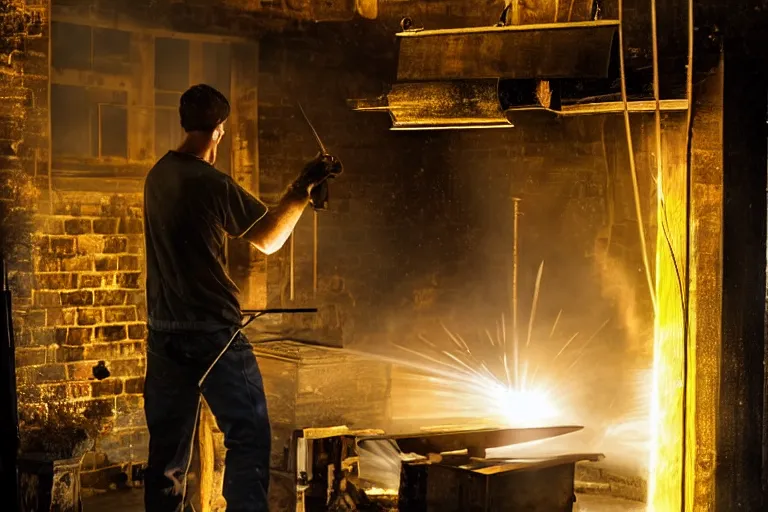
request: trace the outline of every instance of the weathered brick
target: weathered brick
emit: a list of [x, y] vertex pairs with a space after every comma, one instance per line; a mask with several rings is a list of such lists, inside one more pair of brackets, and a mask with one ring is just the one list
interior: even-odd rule
[[21, 367], [40, 365], [45, 364], [46, 360], [46, 348], [17, 348], [15, 352], [15, 359], [17, 368], [23, 368]]
[[94, 267], [94, 258], [90, 255], [85, 255], [62, 259], [61, 264], [63, 270], [68, 272], [77, 271], [92, 271]]
[[104, 238], [104, 246], [103, 253], [121, 253], [126, 252], [127, 246], [127, 239], [124, 237], [109, 236]]
[[105, 256], [96, 258], [95, 263], [95, 267], [97, 271], [113, 271], [118, 269], [118, 258], [115, 256]]
[[75, 325], [76, 315], [76, 309], [72, 308], [63, 309], [61, 308], [52, 308], [47, 310], [47, 326], [51, 327], [62, 326], [70, 326]]
[[145, 291], [141, 290], [139, 291], [128, 291], [126, 298], [126, 303], [138, 306], [145, 306], [146, 302], [146, 295]]
[[66, 344], [67, 340], [67, 328], [61, 327], [56, 327], [54, 333], [55, 331], [55, 343], [59, 345]]
[[34, 345], [39, 346], [46, 346], [52, 344], [56, 342], [56, 329], [45, 327], [47, 328], [32, 329], [28, 329], [31, 334], [31, 341]]
[[141, 270], [140, 264], [140, 260], [138, 256], [130, 255], [124, 255], [119, 257], [118, 269], [122, 271], [136, 271]]
[[144, 377], [135, 377], [126, 379], [124, 385], [124, 392], [127, 394], [142, 394], [144, 389]]
[[146, 339], [147, 333], [146, 325], [143, 322], [138, 324], [132, 324], [128, 326], [128, 337], [133, 340], [142, 340]]
[[112, 342], [94, 343], [86, 347], [85, 359], [90, 360], [110, 360], [132, 358], [144, 356], [144, 344], [135, 341], [129, 342]]
[[113, 361], [109, 367], [113, 377], [136, 377], [143, 376], [145, 372], [145, 358], [141, 358], [125, 359]]
[[114, 399], [105, 398], [107, 399], [96, 399], [88, 401], [83, 412], [83, 417], [90, 419], [100, 419], [113, 417], [115, 412]]
[[61, 304], [65, 306], [79, 306], [94, 305], [94, 292], [85, 290], [78, 290], [80, 291], [66, 292], [61, 292]]
[[84, 326], [89, 326], [97, 324], [102, 322], [104, 316], [102, 310], [97, 308], [81, 308], [77, 310], [77, 324]]
[[18, 371], [19, 380], [23, 383], [28, 384], [38, 384], [51, 382], [62, 381], [67, 378], [67, 374], [64, 365], [58, 364], [48, 364], [39, 366], [21, 368], [17, 369]]
[[124, 288], [132, 289], [136, 289], [140, 288], [140, 282], [141, 274], [137, 272], [135, 273], [117, 273], [117, 283], [119, 287]]
[[56, 362], [65, 363], [75, 362], [84, 360], [84, 352], [85, 350], [83, 346], [62, 346], [56, 349]]
[[[118, 414], [115, 420], [115, 429], [137, 428], [136, 427], [146, 428], [146, 417], [143, 409], [143, 405], [139, 405], [138, 408], [130, 409], [126, 410], [123, 414], [119, 413]], [[119, 400], [126, 397], [118, 397]], [[132, 449], [136, 445], [131, 444]], [[135, 398], [141, 398], [141, 395]]]
[[35, 306], [42, 307], [56, 307], [62, 305], [60, 292], [38, 291], [34, 291], [33, 296], [33, 302]]
[[86, 216], [95, 217], [101, 215], [101, 208], [99, 204], [93, 204], [85, 203], [81, 205], [81, 215]]
[[70, 289], [72, 286], [72, 274], [66, 273], [47, 273], [43, 274], [36, 274], [36, 280], [37, 288], [41, 290], [53, 290]]
[[76, 235], [87, 234], [92, 232], [92, 223], [90, 219], [69, 219], [64, 221], [64, 227], [66, 234]]
[[119, 341], [127, 339], [127, 330], [125, 325], [115, 325], [113, 326], [106, 326], [97, 328], [96, 333], [96, 337], [101, 340], [110, 341]]
[[105, 306], [124, 305], [126, 297], [126, 292], [122, 290], [97, 290], [93, 292], [94, 294], [94, 305], [101, 306]]
[[93, 221], [93, 229], [94, 233], [101, 234], [116, 234], [118, 226], [118, 219], [112, 218], [106, 218], [102, 219], [97, 219]]
[[81, 206], [80, 204], [67, 201], [57, 203], [54, 207], [54, 213], [58, 215], [63, 215], [76, 216], [80, 215], [81, 210]]
[[77, 382], [68, 382], [66, 383], [43, 386], [42, 393], [43, 399], [47, 401], [52, 401], [75, 400], [91, 397], [91, 389], [89, 383]]
[[35, 259], [35, 269], [39, 272], [57, 272], [61, 270], [61, 259], [57, 257], [50, 255], [43, 255]]
[[94, 398], [109, 396], [114, 396], [123, 393], [123, 383], [121, 380], [113, 378], [109, 378], [102, 381], [96, 381], [91, 383], [91, 393]]
[[79, 278], [78, 286], [82, 289], [87, 288], [99, 288], [103, 286], [104, 276], [103, 274], [81, 274]]
[[124, 217], [120, 219], [119, 233], [124, 234], [139, 234], [143, 233], [143, 223], [142, 219], [128, 217]]
[[142, 254], [144, 250], [144, 241], [142, 236], [137, 236], [133, 235], [135, 236], [130, 236], [128, 242], [126, 250], [128, 253], [135, 254]]
[[79, 253], [83, 255], [92, 254], [99, 254], [104, 252], [105, 241], [105, 237], [96, 235], [81, 235], [77, 237], [77, 248]]
[[66, 344], [73, 346], [80, 346], [89, 343], [92, 337], [92, 328], [69, 328], [67, 333]]
[[[29, 310], [24, 313], [24, 324], [31, 328], [38, 327], [42, 327], [46, 326], [47, 310]], [[21, 328], [17, 323], [16, 328]], [[15, 323], [18, 320], [14, 320]]]
[[66, 377], [70, 380], [89, 380], [93, 379], [93, 368], [95, 364], [89, 360], [84, 362], [79, 362], [71, 363], [66, 365]]
[[34, 248], [42, 254], [46, 254], [51, 252], [51, 237], [46, 235], [47, 236], [43, 236], [37, 235], [34, 240]]
[[50, 235], [62, 235], [65, 233], [64, 228], [64, 223], [62, 219], [47, 218], [44, 222], [42, 227], [43, 233]]
[[50, 241], [50, 249], [53, 254], [60, 256], [69, 256], [75, 254], [75, 239], [72, 237], [52, 237]]
[[104, 321], [107, 323], [115, 323], [136, 321], [136, 309], [132, 306], [128, 306], [126, 307], [109, 307], [105, 309]]

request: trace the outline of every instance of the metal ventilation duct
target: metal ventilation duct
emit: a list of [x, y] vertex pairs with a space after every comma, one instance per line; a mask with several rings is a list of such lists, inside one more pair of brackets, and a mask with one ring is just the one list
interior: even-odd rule
[[509, 112], [517, 109], [519, 105], [527, 105], [522, 109], [550, 109], [558, 107], [558, 98], [549, 87], [549, 82], [533, 80], [514, 81], [493, 79], [429, 82], [406, 82], [394, 84], [388, 94], [373, 100], [351, 100], [350, 105], [356, 111], [389, 111], [395, 130], [485, 128], [506, 128], [514, 126], [507, 116]]
[[357, 111], [386, 111], [391, 115], [394, 130], [413, 129], [427, 129], [511, 127], [510, 115], [519, 110], [545, 110], [568, 115], [615, 111], [616, 104], [580, 104], [560, 105], [562, 84], [575, 80], [608, 81], [613, 58], [617, 55], [618, 20], [586, 22], [441, 30], [407, 30], [399, 34], [399, 54], [397, 79], [387, 94], [375, 99], [349, 101], [350, 106]]
[[618, 21], [603, 21], [473, 28], [442, 30], [405, 31], [398, 34], [400, 44], [397, 81], [429, 81], [488, 78], [513, 79], [603, 78], [608, 76], [613, 41], [618, 31]]

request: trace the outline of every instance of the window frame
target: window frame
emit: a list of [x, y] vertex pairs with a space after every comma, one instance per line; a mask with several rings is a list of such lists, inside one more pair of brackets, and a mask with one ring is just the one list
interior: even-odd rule
[[[64, 14], [54, 8], [52, 22], [90, 27], [91, 55], [93, 54], [94, 29], [115, 29], [130, 33], [130, 64], [126, 74], [114, 74], [93, 70], [93, 59], [89, 70], [53, 67], [53, 56], [49, 54], [49, 87], [59, 85], [124, 92], [128, 95], [125, 105], [115, 104], [113, 106], [126, 109], [126, 156], [103, 156], [102, 104], [110, 104], [106, 102], [97, 102], [96, 121], [98, 125], [95, 156], [56, 154], [51, 154], [50, 170], [52, 177], [68, 180], [73, 179], [109, 178], [134, 180], [143, 178], [164, 149], [155, 147], [157, 143], [154, 133], [158, 109], [169, 111], [172, 107], [155, 105], [155, 92], [172, 92], [178, 94], [184, 91], [164, 91], [154, 88], [156, 38], [182, 39], [189, 42], [190, 48], [208, 43], [227, 44], [232, 52], [234, 45], [242, 43], [253, 44], [252, 40], [236, 36], [178, 32], [160, 28], [148, 28], [136, 25], [124, 20], [102, 20]], [[140, 118], [151, 130], [151, 144], [136, 144], [141, 138], [136, 135], [136, 124]], [[136, 77], [135, 67], [150, 68], [151, 79]], [[190, 51], [190, 84], [195, 81], [195, 52]], [[137, 62], [135, 45], [141, 45], [145, 60], [141, 64]], [[53, 112], [48, 108], [49, 137], [52, 137]], [[230, 54], [230, 74], [235, 67], [234, 52]], [[229, 154], [229, 173], [234, 165], [231, 148]], [[224, 93], [231, 95], [233, 84], [230, 80], [229, 89]], [[197, 67], [202, 76], [202, 61]], [[233, 136], [232, 130], [228, 130], [228, 135]], [[141, 103], [140, 98], [148, 99]]]

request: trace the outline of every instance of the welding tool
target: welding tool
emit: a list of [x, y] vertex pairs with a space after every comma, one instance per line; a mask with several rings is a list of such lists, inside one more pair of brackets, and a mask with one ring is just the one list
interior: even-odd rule
[[[182, 504], [186, 500], [187, 484], [187, 479], [191, 466], [198, 425], [199, 425], [203, 398], [202, 387], [206, 379], [217, 363], [229, 349], [243, 329], [259, 317], [269, 314], [300, 313], [317, 313], [317, 308], [297, 308], [293, 309], [277, 309], [245, 310], [241, 313], [247, 318], [235, 331], [229, 340], [200, 378], [198, 382], [198, 402], [194, 426], [186, 448], [182, 442], [175, 457], [165, 470], [165, 476], [172, 481], [174, 494], [182, 494]], [[296, 340], [300, 343], [311, 345], [323, 345], [320, 343], [307, 340]]]
[[[310, 202], [315, 210], [323, 210], [327, 209], [328, 205], [329, 192], [328, 187], [328, 179], [335, 177], [337, 173], [332, 173], [324, 180], [313, 187], [310, 196]], [[306, 114], [301, 104], [297, 104], [303, 116], [310, 128], [320, 150], [321, 159], [331, 164], [337, 164], [337, 159], [329, 154], [326, 148], [313, 125]]]
[[[329, 192], [328, 179], [326, 179], [313, 187], [310, 194], [310, 202], [314, 209], [313, 214], [313, 297], [317, 296], [317, 285], [318, 281], [317, 276], [318, 232], [318, 222], [317, 211], [328, 209]], [[300, 103], [298, 105], [305, 120], [309, 126], [320, 150], [321, 158], [332, 164], [337, 162], [335, 158], [329, 154], [317, 132]], [[290, 286], [290, 299], [294, 300], [294, 240], [292, 234], [291, 241]], [[336, 174], [331, 174], [329, 178], [335, 177]]]

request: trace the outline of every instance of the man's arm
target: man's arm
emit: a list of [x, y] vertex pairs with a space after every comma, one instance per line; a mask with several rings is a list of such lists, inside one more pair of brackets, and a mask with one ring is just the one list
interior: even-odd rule
[[275, 207], [269, 209], [267, 213], [248, 230], [242, 237], [250, 242], [261, 252], [268, 255], [273, 254], [283, 246], [293, 231], [309, 201], [309, 194], [306, 188], [294, 185], [289, 188]]

